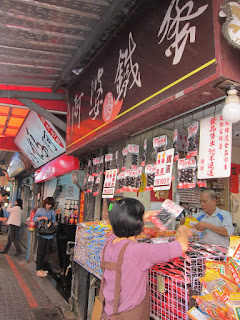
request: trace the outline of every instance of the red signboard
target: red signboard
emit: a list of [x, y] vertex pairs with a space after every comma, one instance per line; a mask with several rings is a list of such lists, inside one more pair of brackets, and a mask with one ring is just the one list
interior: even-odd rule
[[[141, 130], [152, 124], [157, 123], [163, 120], [163, 115], [159, 113], [156, 106], [159, 102], [170, 98], [169, 102], [185, 95], [183, 90], [211, 76], [216, 73], [216, 62], [214, 46], [213, 12], [213, 0], [175, 1], [144, 0], [126, 22], [104, 47], [92, 62], [85, 69], [80, 75], [77, 81], [70, 87], [68, 97], [68, 122], [66, 148], [67, 155], [91, 143], [95, 143], [94, 147], [98, 147], [97, 140], [107, 134], [110, 141], [122, 136], [127, 133], [133, 133], [134, 128]], [[173, 110], [169, 107], [164, 114], [165, 119], [174, 115]], [[124, 131], [124, 124], [136, 122], [129, 129]], [[140, 127], [136, 124], [141, 122]]]
[[63, 175], [75, 170], [79, 170], [79, 159], [73, 156], [62, 155], [57, 158], [46, 164], [36, 171], [35, 172], [35, 183], [38, 183], [46, 181]]

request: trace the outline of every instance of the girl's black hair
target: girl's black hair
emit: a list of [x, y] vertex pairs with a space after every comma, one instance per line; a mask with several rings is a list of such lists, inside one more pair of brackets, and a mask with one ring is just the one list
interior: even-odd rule
[[55, 202], [53, 197], [48, 197], [46, 198], [45, 198], [44, 202], [43, 200], [42, 208], [45, 208], [45, 205], [48, 204], [52, 206], [53, 209], [53, 207]]
[[22, 210], [22, 206], [23, 202], [22, 199], [18, 198], [17, 200], [16, 198], [17, 206], [19, 206]]
[[138, 200], [131, 198], [124, 198], [114, 203], [113, 207], [109, 213], [109, 217], [110, 223], [113, 229], [114, 234], [118, 237], [127, 237], [135, 236], [139, 235], [142, 231], [144, 224], [143, 220], [143, 216], [145, 209], [142, 203]]

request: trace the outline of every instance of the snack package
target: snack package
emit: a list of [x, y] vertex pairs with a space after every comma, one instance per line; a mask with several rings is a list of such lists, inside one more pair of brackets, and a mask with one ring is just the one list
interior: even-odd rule
[[205, 314], [199, 310], [195, 307], [192, 307], [187, 313], [188, 316], [193, 320], [211, 320], [216, 319], [212, 317], [206, 314]]
[[206, 260], [205, 263], [205, 265], [207, 269], [211, 269], [215, 270], [219, 273], [232, 280], [233, 282], [234, 280], [234, 279], [231, 272], [229, 267], [227, 263], [222, 261], [214, 260]]
[[113, 155], [111, 152], [110, 154], [106, 154], [105, 157], [105, 173], [107, 170], [111, 170], [112, 168]]
[[146, 181], [147, 179], [146, 184], [145, 191], [153, 190], [154, 184], [155, 175], [156, 169], [156, 165], [148, 164], [150, 165], [146, 165], [145, 169]]
[[130, 155], [130, 168], [133, 169], [137, 169], [138, 165], [139, 148], [139, 145], [133, 144], [129, 144], [127, 148], [128, 148], [128, 151]]
[[147, 139], [144, 139], [144, 142], [143, 151], [144, 149], [142, 157], [141, 166], [144, 167], [146, 163], [146, 159], [147, 147]]
[[198, 279], [207, 290], [207, 292], [212, 294], [215, 299], [219, 300], [224, 302], [226, 293], [227, 294], [237, 292], [238, 288], [238, 286], [230, 279], [220, 274], [215, 270], [211, 269], [206, 269], [206, 272], [204, 277]]
[[116, 151], [115, 154], [115, 167], [117, 170], [118, 173], [119, 171], [119, 164], [118, 151]]
[[125, 184], [125, 172], [120, 172], [117, 176], [117, 182], [116, 189], [116, 193], [120, 193], [124, 192]]
[[100, 159], [100, 165], [99, 170], [100, 174], [102, 174], [104, 170], [104, 156], [101, 156]]
[[125, 171], [126, 169], [127, 160], [128, 148], [126, 147], [122, 149], [122, 156], [123, 154], [122, 163], [122, 171]]
[[92, 191], [93, 195], [93, 196], [97, 196], [99, 193], [100, 178], [100, 176], [99, 176], [95, 177], [95, 178]]
[[240, 236], [230, 236], [230, 243], [229, 248], [227, 252], [227, 256], [230, 257], [232, 257], [240, 266]]
[[226, 303], [228, 305], [229, 309], [228, 313], [231, 318], [228, 319], [240, 320], [240, 293], [231, 293]]
[[228, 309], [227, 305], [223, 302], [215, 299], [214, 298], [211, 294], [207, 294], [207, 295], [196, 296], [192, 296], [196, 301], [199, 306], [200, 310], [216, 319], [228, 320], [229, 318], [228, 313]]
[[231, 257], [227, 257], [227, 265], [236, 284], [240, 287], [240, 267], [236, 261], [232, 258]]
[[184, 225], [185, 225], [190, 229], [193, 234], [196, 232], [196, 229], [193, 227], [198, 223], [200, 222], [195, 218], [193, 217], [186, 217]]
[[178, 164], [178, 187], [179, 189], [194, 188], [196, 187], [196, 170], [197, 166], [196, 161], [194, 157], [188, 159], [182, 158], [184, 159], [179, 159]]
[[90, 176], [88, 177], [87, 188], [87, 193], [92, 193], [93, 189], [94, 180], [94, 176]]
[[166, 150], [167, 144], [167, 135], [161, 135], [163, 136], [153, 138], [153, 147], [155, 152], [155, 156], [157, 156], [158, 153]]
[[166, 230], [168, 225], [175, 219], [179, 216], [184, 209], [184, 208], [179, 205], [168, 199], [166, 199], [163, 203], [160, 211], [159, 214], [153, 217], [150, 217], [150, 220], [161, 230]]
[[199, 124], [198, 122], [197, 122], [188, 127], [188, 132], [187, 149], [187, 153], [186, 157], [187, 159], [198, 155], [197, 140], [197, 136]]
[[174, 156], [174, 162], [178, 161], [179, 159], [178, 143], [178, 131], [179, 130], [175, 129], [173, 135], [173, 140]]
[[93, 158], [93, 162], [92, 175], [94, 176], [98, 176], [100, 172], [100, 159], [98, 156], [97, 158]]
[[87, 171], [87, 176], [90, 176], [92, 173], [92, 163], [91, 159], [88, 160]]

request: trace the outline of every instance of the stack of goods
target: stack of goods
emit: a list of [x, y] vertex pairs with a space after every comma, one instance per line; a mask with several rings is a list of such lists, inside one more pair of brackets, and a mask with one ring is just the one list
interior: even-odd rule
[[100, 266], [100, 255], [101, 251], [106, 239], [112, 232], [111, 226], [107, 220], [105, 221], [94, 221], [86, 222], [82, 223], [77, 226], [76, 233], [74, 253], [74, 260], [88, 270], [97, 276], [101, 276], [102, 272]]
[[213, 261], [209, 259], [205, 261], [206, 268], [206, 272], [204, 277], [199, 278], [199, 281], [202, 285], [201, 295], [194, 295], [193, 297], [196, 301], [198, 305], [198, 309], [194, 307], [189, 310], [188, 314], [190, 318], [194, 320], [199, 319], [209, 320], [210, 319], [233, 320], [240, 320], [240, 244], [240, 237], [234, 236], [230, 236], [230, 245], [224, 262]]
[[200, 206], [200, 196], [201, 190], [196, 188], [194, 189], [179, 189], [178, 192], [180, 199], [179, 197], [179, 201], [180, 203], [184, 203], [195, 204], [193, 205], [199, 204]]
[[198, 279], [204, 275], [205, 269], [204, 260], [209, 259], [222, 261], [227, 250], [225, 247], [202, 244], [190, 243], [189, 249], [182, 257], [174, 259], [167, 263], [156, 265], [150, 270], [150, 284], [151, 306], [151, 316], [153, 319], [172, 320], [188, 319], [187, 313], [190, 307], [195, 304], [195, 300], [191, 299], [191, 294], [200, 294], [201, 290], [201, 285], [198, 280]]

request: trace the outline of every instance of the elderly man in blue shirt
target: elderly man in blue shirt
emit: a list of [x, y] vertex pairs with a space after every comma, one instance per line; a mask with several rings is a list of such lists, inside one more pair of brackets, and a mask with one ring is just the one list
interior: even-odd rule
[[[199, 212], [193, 216], [199, 221], [194, 227], [201, 235], [201, 238], [204, 242], [219, 245], [229, 246], [229, 236], [233, 235], [234, 229], [231, 214], [227, 211], [220, 209], [216, 206], [217, 200], [217, 196], [214, 190], [207, 189], [201, 192], [200, 199], [201, 206], [203, 211]], [[181, 220], [181, 224], [184, 224], [185, 218]]]

